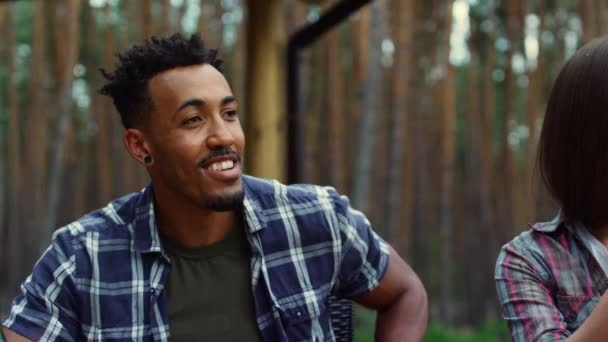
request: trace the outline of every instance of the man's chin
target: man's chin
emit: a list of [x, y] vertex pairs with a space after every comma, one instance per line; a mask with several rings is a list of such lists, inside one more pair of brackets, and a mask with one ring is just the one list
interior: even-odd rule
[[202, 200], [202, 205], [209, 210], [221, 212], [234, 210], [239, 208], [243, 206], [244, 193], [242, 189], [238, 190], [230, 193], [210, 195]]

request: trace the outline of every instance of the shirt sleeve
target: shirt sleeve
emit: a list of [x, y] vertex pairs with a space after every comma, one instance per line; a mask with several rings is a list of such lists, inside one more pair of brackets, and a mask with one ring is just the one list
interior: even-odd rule
[[502, 250], [498, 258], [495, 273], [495, 279], [499, 300], [502, 307], [503, 317], [507, 322], [514, 342], [552, 342], [565, 340], [570, 334], [566, 327], [564, 318], [556, 306], [550, 291], [547, 287], [539, 272], [522, 251], [508, 243]]
[[66, 231], [61, 235], [59, 230], [54, 236], [52, 244], [44, 253], [35, 265], [32, 273], [21, 286], [21, 293], [15, 298], [9, 316], [1, 323], [7, 328], [33, 341], [72, 341], [76, 339], [79, 327], [74, 301], [75, 288], [73, 278], [76, 266], [75, 260], [70, 243], [69, 235]]
[[334, 286], [334, 294], [344, 298], [354, 298], [369, 292], [376, 288], [382, 279], [388, 267], [389, 246], [377, 233], [373, 231], [367, 218], [360, 212], [350, 207], [348, 197], [338, 195], [335, 190], [330, 189], [330, 195], [333, 199], [337, 217], [341, 242], [341, 248], [339, 268], [336, 282]]

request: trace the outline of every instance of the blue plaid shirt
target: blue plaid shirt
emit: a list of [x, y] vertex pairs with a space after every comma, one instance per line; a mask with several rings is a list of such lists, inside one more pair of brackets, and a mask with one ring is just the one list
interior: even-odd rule
[[[170, 341], [167, 301], [163, 289], [167, 281], [171, 264], [161, 245], [155, 222], [152, 187], [148, 186], [141, 192], [128, 195], [110, 203], [104, 208], [91, 213], [57, 231], [50, 246], [35, 266], [32, 275], [22, 284], [22, 294], [16, 298], [9, 316], [2, 322], [5, 326], [33, 340], [55, 341], [72, 340], [89, 340]], [[251, 261], [252, 287], [258, 327], [265, 341], [332, 341], [334, 337], [326, 304], [329, 295], [351, 298], [367, 293], [376, 287], [386, 271], [389, 251], [387, 244], [373, 232], [365, 216], [349, 206], [348, 199], [331, 188], [306, 185], [286, 186], [277, 182], [244, 176], [244, 215], [252, 254]]]

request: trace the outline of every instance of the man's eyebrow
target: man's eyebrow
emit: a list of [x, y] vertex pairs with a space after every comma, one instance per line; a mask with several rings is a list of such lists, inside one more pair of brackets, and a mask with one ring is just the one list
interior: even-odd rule
[[237, 102], [235, 97], [233, 96], [227, 96], [221, 101], [221, 105], [224, 106], [231, 103], [236, 102]]
[[190, 106], [202, 106], [206, 103], [201, 99], [197, 98], [192, 98], [185, 101], [179, 106], [175, 112], [174, 111], [173, 117], [175, 117], [175, 115], [183, 109]]

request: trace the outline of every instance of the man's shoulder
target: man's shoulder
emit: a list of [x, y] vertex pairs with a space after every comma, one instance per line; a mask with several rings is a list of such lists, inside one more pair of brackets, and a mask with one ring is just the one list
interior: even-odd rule
[[111, 237], [123, 231], [127, 233], [127, 226], [135, 220], [138, 212], [138, 202], [143, 192], [134, 192], [113, 200], [103, 207], [92, 211], [86, 214], [74, 221], [56, 230], [53, 236], [53, 240], [61, 239], [75, 241], [86, 239], [91, 233], [97, 239], [102, 239]]
[[317, 201], [321, 199], [327, 198], [331, 200], [335, 200], [345, 196], [340, 196], [333, 187], [310, 184], [293, 184], [287, 185], [277, 180], [260, 178], [247, 175], [243, 176], [247, 194], [255, 198], [271, 198], [275, 199], [279, 198], [294, 201], [298, 203], [309, 201]]
[[248, 217], [254, 219], [253, 227], [260, 223], [264, 226], [281, 230], [298, 228], [300, 234], [317, 234], [347, 227], [350, 222], [349, 218], [356, 216], [357, 221], [360, 218], [366, 221], [364, 215], [350, 208], [348, 198], [339, 194], [333, 187], [308, 184], [298, 184], [286, 185], [275, 180], [263, 179], [246, 176], [244, 182], [246, 191], [245, 208]]

